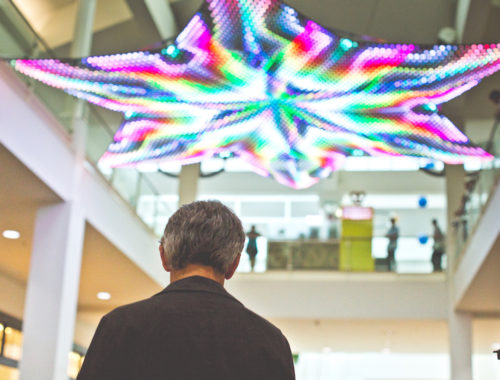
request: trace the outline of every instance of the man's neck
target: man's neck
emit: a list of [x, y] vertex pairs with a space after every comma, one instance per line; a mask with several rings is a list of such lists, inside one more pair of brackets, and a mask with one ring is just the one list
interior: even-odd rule
[[198, 276], [204, 277], [212, 280], [218, 283], [223, 286], [225, 278], [224, 275], [218, 272], [212, 267], [199, 264], [188, 264], [185, 268], [177, 270], [172, 270], [170, 273], [170, 283], [189, 277]]

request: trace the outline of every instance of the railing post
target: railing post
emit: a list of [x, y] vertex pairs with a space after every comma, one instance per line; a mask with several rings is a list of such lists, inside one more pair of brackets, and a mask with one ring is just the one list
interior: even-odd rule
[[[92, 30], [94, 19], [96, 4], [96, 0], [80, 0], [78, 6], [73, 40], [70, 52], [70, 56], [74, 58], [80, 58], [89, 55], [91, 50], [92, 36]], [[77, 100], [70, 109], [71, 111], [71, 129], [73, 133], [73, 145], [78, 159], [83, 161], [85, 157], [87, 126], [85, 119], [85, 103], [81, 100]]]

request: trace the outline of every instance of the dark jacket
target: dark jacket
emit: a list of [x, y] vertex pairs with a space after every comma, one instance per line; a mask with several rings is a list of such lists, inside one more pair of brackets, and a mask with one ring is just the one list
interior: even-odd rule
[[78, 380], [198, 380], [202, 379], [233, 380], [287, 380], [295, 378], [292, 356], [287, 340], [275, 326], [246, 308], [219, 284], [209, 279], [196, 276], [174, 282], [158, 294], [148, 299], [116, 309], [102, 318], [85, 358]]

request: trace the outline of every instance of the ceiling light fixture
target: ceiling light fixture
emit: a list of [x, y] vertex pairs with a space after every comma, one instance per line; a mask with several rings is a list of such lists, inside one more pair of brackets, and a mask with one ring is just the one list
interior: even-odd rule
[[107, 292], [98, 292], [97, 294], [97, 298], [101, 300], [110, 300], [111, 298], [111, 294]]
[[4, 230], [2, 234], [4, 238], [11, 239], [18, 239], [20, 238], [20, 234], [18, 231], [12, 230]]

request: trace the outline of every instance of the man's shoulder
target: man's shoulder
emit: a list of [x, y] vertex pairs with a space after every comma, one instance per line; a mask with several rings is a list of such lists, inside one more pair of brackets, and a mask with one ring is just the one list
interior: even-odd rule
[[270, 322], [256, 313], [242, 305], [241, 304], [242, 311], [248, 324], [259, 330], [261, 334], [267, 337], [272, 337], [281, 339], [286, 340], [285, 336], [283, 334], [280, 329]]
[[138, 319], [147, 318], [150, 312], [154, 307], [155, 302], [154, 297], [150, 297], [145, 299], [128, 304], [117, 307], [105, 315], [104, 315], [103, 319], [109, 322], [113, 322], [122, 324], [127, 322], [134, 323]]
[[[112, 325], [119, 325], [123, 327], [130, 325], [134, 326], [139, 322], [145, 319], [150, 319], [158, 316], [159, 309], [163, 309], [158, 305], [169, 305], [172, 313], [177, 313], [181, 312], [177, 304], [178, 298], [172, 296], [168, 301], [164, 299], [165, 293], [160, 294], [132, 303], [117, 307], [102, 318]], [[238, 320], [244, 321], [245, 325], [252, 327], [266, 335], [284, 338], [282, 331], [270, 322], [253, 311], [247, 308], [235, 299], [225, 297], [221, 300], [225, 307], [221, 311], [226, 314], [237, 314]]]

